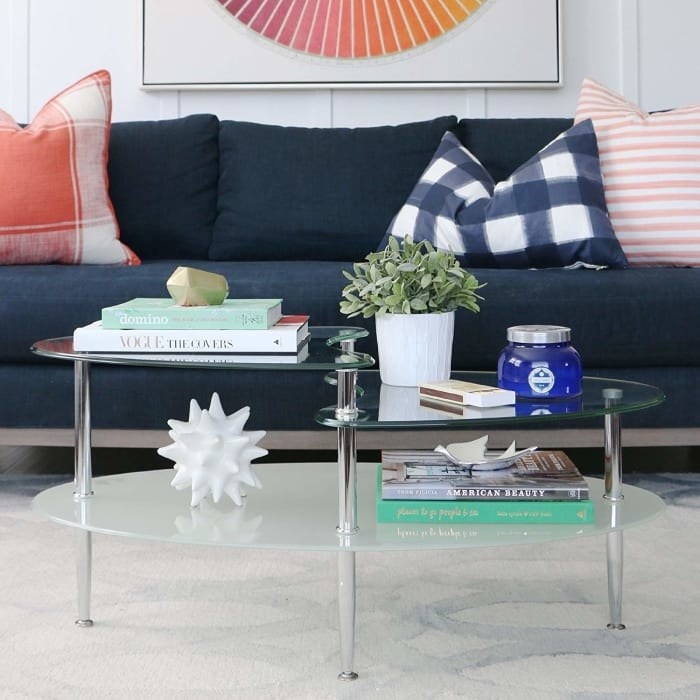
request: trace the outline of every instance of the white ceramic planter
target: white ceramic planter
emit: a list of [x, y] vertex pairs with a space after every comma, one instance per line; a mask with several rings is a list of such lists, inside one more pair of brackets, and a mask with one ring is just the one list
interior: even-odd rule
[[421, 382], [441, 381], [449, 378], [450, 374], [454, 328], [454, 312], [432, 314], [385, 314], [375, 318], [378, 347], [380, 376], [383, 383], [395, 386], [418, 386]]

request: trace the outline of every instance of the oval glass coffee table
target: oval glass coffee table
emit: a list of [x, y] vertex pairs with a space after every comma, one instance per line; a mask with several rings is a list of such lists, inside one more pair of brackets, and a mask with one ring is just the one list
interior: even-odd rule
[[[340, 679], [357, 678], [354, 668], [355, 602], [355, 553], [447, 549], [453, 550], [538, 543], [600, 535], [608, 537], [608, 582], [611, 607], [621, 603], [623, 529], [641, 524], [663, 511], [663, 500], [648, 491], [626, 484], [624, 501], [605, 500], [603, 480], [587, 478], [595, 508], [595, 523], [578, 525], [556, 524], [525, 525], [377, 523], [375, 513], [377, 464], [361, 463], [357, 465], [358, 514], [361, 527], [354, 535], [340, 535], [336, 532], [337, 508], [330, 495], [337, 486], [333, 463], [302, 463], [298, 464], [260, 464], [254, 468], [263, 488], [250, 491], [241, 508], [222, 500], [218, 505], [206, 499], [196, 508], [190, 508], [190, 492], [172, 489], [173, 470], [135, 472], [94, 478], [94, 496], [75, 499], [73, 483], [56, 486], [40, 493], [33, 501], [33, 509], [57, 523], [78, 528], [80, 537], [97, 533], [188, 544], [243, 548], [326, 551], [337, 553], [341, 667]], [[79, 557], [80, 606], [89, 605], [90, 570]], [[88, 625], [87, 612], [80, 625]]]
[[[382, 386], [371, 357], [354, 351], [354, 342], [367, 334], [362, 328], [312, 328], [309, 357], [298, 365], [227, 361], [210, 364], [192, 355], [179, 357], [73, 351], [71, 337], [37, 341], [32, 350], [39, 355], [74, 362], [76, 442], [74, 482], [47, 490], [34, 498], [34, 508], [56, 522], [78, 528], [78, 625], [90, 627], [92, 532], [161, 540], [241, 547], [319, 549], [338, 553], [338, 596], [340, 625], [341, 679], [355, 679], [354, 658], [356, 552], [410, 549], [462, 548], [548, 541], [598, 534], [606, 534], [610, 622], [609, 627], [621, 629], [622, 530], [647, 520], [662, 511], [663, 501], [651, 493], [627, 485], [622, 491], [620, 414], [656, 405], [665, 399], [660, 389], [647, 385], [606, 379], [584, 378], [584, 395], [573, 403], [556, 407], [517, 405], [507, 415], [456, 415], [418, 404], [417, 391]], [[169, 484], [174, 472], [163, 470], [92, 478], [89, 368], [94, 363], [186, 368], [275, 370], [311, 369], [333, 374], [326, 377], [337, 384], [337, 405], [318, 410], [317, 422], [336, 429], [338, 437], [338, 464], [253, 465], [265, 486], [250, 493], [243, 508], [220, 506], [206, 502], [191, 510], [189, 494], [175, 491]], [[589, 479], [597, 517], [592, 525], [540, 525], [508, 527], [508, 536], [502, 537], [502, 528], [486, 525], [450, 526], [452, 535], [431, 531], [429, 525], [398, 526], [375, 522], [376, 465], [357, 465], [356, 429], [404, 428], [469, 429], [602, 417], [604, 423], [605, 479]], [[454, 373], [455, 378], [495, 385], [495, 373]], [[329, 496], [335, 490], [337, 501]]]

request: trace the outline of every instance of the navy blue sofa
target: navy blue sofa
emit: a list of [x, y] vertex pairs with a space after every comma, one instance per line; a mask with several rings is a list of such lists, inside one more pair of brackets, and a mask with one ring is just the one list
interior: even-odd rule
[[[74, 328], [98, 318], [101, 308], [136, 296], [166, 296], [165, 281], [178, 265], [188, 265], [221, 273], [228, 279], [232, 296], [283, 298], [284, 312], [310, 314], [312, 325], [348, 324], [337, 307], [344, 281], [341, 271], [378, 246], [394, 214], [404, 202], [447, 129], [452, 129], [498, 180], [503, 179], [570, 124], [569, 119], [462, 119], [442, 117], [427, 122], [363, 129], [319, 129], [273, 126], [221, 120], [212, 115], [195, 115], [173, 121], [115, 123], [112, 128], [109, 155], [110, 192], [123, 239], [142, 259], [141, 266], [0, 266], [0, 431], [3, 441], [24, 444], [65, 440], [73, 421], [73, 366], [34, 356], [29, 349], [37, 339], [71, 334]], [[700, 269], [655, 268], [614, 270], [472, 270], [486, 284], [481, 314], [457, 313], [453, 369], [494, 370], [510, 324], [551, 323], [570, 326], [587, 374], [608, 375], [657, 384], [669, 396], [662, 406], [625, 417], [625, 425], [642, 430], [631, 441], [665, 443], [700, 444], [700, 323]], [[212, 391], [218, 391], [227, 410], [250, 404], [252, 413], [248, 426], [286, 435], [327, 433], [326, 446], [333, 433], [313, 422], [315, 409], [334, 402], [334, 392], [317, 373], [153, 369], [95, 366], [92, 377], [94, 427], [116, 437], [104, 444], [119, 444], [121, 431], [165, 431], [167, 418], [186, 417], [190, 397], [207, 406]], [[373, 333], [357, 347], [376, 356]], [[373, 321], [351, 320], [372, 330]]]

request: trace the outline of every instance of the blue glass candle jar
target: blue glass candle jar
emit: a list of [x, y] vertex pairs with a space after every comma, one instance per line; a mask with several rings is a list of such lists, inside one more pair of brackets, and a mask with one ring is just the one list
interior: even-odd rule
[[509, 327], [507, 331], [508, 344], [501, 353], [498, 360], [498, 387], [515, 391], [517, 397], [532, 400], [570, 399], [582, 393], [582, 366], [579, 354], [571, 344], [571, 329], [563, 326], [545, 325], [521, 325]]

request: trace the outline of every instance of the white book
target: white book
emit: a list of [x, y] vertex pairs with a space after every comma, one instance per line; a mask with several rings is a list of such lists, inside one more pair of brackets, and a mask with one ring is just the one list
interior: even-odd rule
[[517, 414], [515, 404], [511, 405], [482, 407], [456, 403], [451, 401], [443, 401], [425, 398], [421, 398], [419, 404], [423, 410], [421, 416], [427, 418], [440, 418], [448, 416], [453, 416], [458, 418], [477, 419], [489, 419], [513, 417]]
[[286, 315], [271, 328], [256, 330], [207, 330], [185, 329], [178, 330], [104, 329], [100, 320], [76, 329], [73, 334], [73, 346], [75, 351], [85, 351], [127, 353], [155, 353], [159, 354], [180, 353], [186, 354], [203, 353], [259, 353], [263, 354], [296, 353], [309, 335], [308, 324], [309, 317], [304, 315]]
[[212, 354], [196, 353], [191, 354], [181, 353], [169, 353], [165, 354], [155, 353], [128, 353], [129, 358], [181, 363], [206, 364], [297, 364], [304, 362], [309, 356], [309, 344], [310, 336], [307, 336], [297, 353], [276, 353], [272, 354], [258, 353], [247, 354], [243, 353], [216, 353]]
[[419, 384], [419, 394], [421, 398], [456, 403], [454, 404], [476, 406], [481, 408], [515, 404], [516, 400], [515, 391], [459, 380], [452, 379], [440, 382]]

